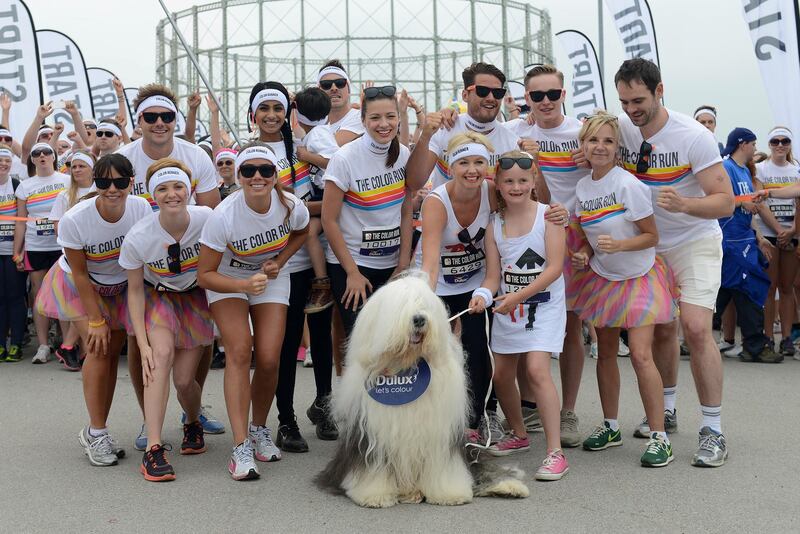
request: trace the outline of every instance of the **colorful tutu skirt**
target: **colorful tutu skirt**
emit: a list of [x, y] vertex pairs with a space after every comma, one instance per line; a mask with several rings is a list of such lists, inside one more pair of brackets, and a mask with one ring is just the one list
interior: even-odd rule
[[679, 290], [672, 271], [660, 256], [656, 256], [656, 260], [652, 268], [644, 276], [620, 281], [611, 281], [597, 274], [590, 267], [575, 273], [574, 282], [579, 289], [575, 304], [578, 308], [580, 318], [597, 327], [631, 328], [672, 322], [678, 315]]
[[[73, 321], [86, 319], [87, 315], [74, 282], [72, 274], [64, 271], [59, 263], [55, 263], [46, 274], [35, 300], [36, 310], [42, 315], [52, 318], [67, 321]], [[127, 307], [127, 290], [122, 290], [112, 295], [101, 295], [99, 291], [106, 289], [95, 287], [98, 292], [98, 302], [101, 315], [104, 317], [110, 330], [129, 330]]]
[[589, 243], [580, 227], [579, 218], [571, 217], [568, 227], [566, 229], [566, 238], [567, 252], [564, 263], [563, 274], [565, 285], [565, 295], [566, 309], [577, 313], [580, 309], [576, 307], [576, 301], [582, 285], [574, 279], [583, 272], [576, 271], [572, 265], [571, 260], [572, 254], [581, 250], [585, 246]]
[[175, 349], [188, 349], [212, 344], [214, 337], [213, 325], [208, 303], [204, 289], [198, 288], [185, 292], [177, 292], [157, 291], [149, 286], [145, 286], [145, 325], [148, 332], [158, 327], [165, 328], [174, 333], [175, 338]]

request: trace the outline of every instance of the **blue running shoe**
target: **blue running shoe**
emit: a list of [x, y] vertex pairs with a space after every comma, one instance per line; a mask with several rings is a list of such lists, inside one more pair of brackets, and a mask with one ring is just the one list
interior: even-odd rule
[[140, 432], [136, 439], [135, 438], [134, 448], [139, 451], [144, 451], [147, 447], [147, 437], [144, 423], [142, 424]]
[[[212, 407], [209, 405], [203, 405], [201, 408], [201, 412], [198, 420], [201, 422], [205, 434], [220, 434], [225, 433], [226, 430], [225, 425], [218, 420], [211, 414], [209, 410]], [[183, 412], [181, 420], [182, 425], [186, 423], [186, 414]]]

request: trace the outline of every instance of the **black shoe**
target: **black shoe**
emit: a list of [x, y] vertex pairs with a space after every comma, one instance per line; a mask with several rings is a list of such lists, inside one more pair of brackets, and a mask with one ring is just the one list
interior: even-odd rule
[[210, 368], [213, 369], [224, 369], [226, 361], [225, 358], [225, 353], [217, 350], [215, 345], [215, 351], [214, 351]]
[[76, 371], [80, 371], [81, 367], [79, 359], [79, 352], [76, 346], [71, 349], [67, 349], [62, 346], [60, 346], [54, 351], [57, 358], [67, 370], [75, 372]]
[[167, 451], [172, 451], [171, 446], [153, 445], [150, 449], [144, 453], [140, 470], [146, 480], [154, 482], [170, 481], [175, 480], [175, 473], [173, 468], [167, 459], [165, 453]]
[[292, 421], [291, 423], [279, 426], [275, 442], [278, 447], [285, 452], [302, 453], [310, 451], [307, 443], [300, 433], [296, 421]]
[[191, 423], [185, 424], [183, 426], [184, 437], [181, 445], [180, 454], [184, 455], [199, 454], [205, 452], [207, 449], [204, 440], [204, 432], [203, 427], [199, 420]]
[[309, 419], [313, 424], [317, 425], [325, 419], [325, 416], [327, 405], [325, 401], [320, 399], [321, 398], [316, 398], [312, 404], [307, 410], [306, 414]]
[[316, 434], [318, 439], [326, 441], [333, 441], [338, 439], [339, 435], [338, 428], [329, 415], [326, 415], [321, 422], [316, 425]]

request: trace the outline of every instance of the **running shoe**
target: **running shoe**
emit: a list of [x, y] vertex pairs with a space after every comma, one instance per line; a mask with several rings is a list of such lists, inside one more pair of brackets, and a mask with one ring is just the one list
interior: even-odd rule
[[141, 426], [140, 432], [135, 440], [134, 445], [135, 450], [140, 451], [145, 451], [147, 447], [147, 438], [145, 426], [144, 422]]
[[231, 475], [234, 480], [249, 480], [259, 478], [260, 476], [257, 466], [254, 460], [254, 453], [250, 438], [246, 440], [234, 448], [228, 464], [228, 469]]
[[[224, 424], [211, 414], [210, 410], [211, 406], [209, 405], [202, 405], [199, 416], [199, 420], [202, 425], [205, 434], [220, 434], [225, 433], [226, 429]], [[181, 423], [185, 425], [186, 419], [186, 414], [182, 413]]]
[[719, 348], [720, 353], [723, 353], [735, 347], [736, 345], [735, 340], [728, 341], [723, 339], [721, 339], [717, 344], [718, 350]]
[[22, 360], [23, 356], [19, 345], [10, 345], [6, 353], [4, 361], [9, 362], [17, 362]]
[[219, 350], [215, 343], [210, 369], [225, 369], [225, 352]]
[[124, 448], [122, 448], [114, 438], [110, 436], [112, 450], [113, 450], [118, 459], [122, 459], [126, 456], [126, 452]]
[[315, 278], [312, 282], [311, 288], [308, 300], [305, 306], [305, 314], [311, 314], [320, 312], [333, 305], [334, 301], [332, 292], [330, 279], [326, 277], [324, 278]]
[[334, 441], [338, 439], [339, 435], [338, 427], [330, 416], [330, 414], [326, 414], [322, 421], [316, 425], [316, 435], [320, 440], [327, 441]]
[[42, 364], [47, 363], [51, 350], [49, 345], [40, 345], [32, 359], [32, 364]]
[[512, 433], [509, 433], [502, 439], [496, 443], [490, 446], [487, 450], [492, 456], [506, 456], [513, 453], [523, 452], [529, 450], [530, 446], [530, 441], [528, 437], [521, 438]]
[[[671, 411], [666, 409], [664, 413], [665, 431], [669, 434], [676, 433], [678, 429], [677, 416], [677, 410]], [[644, 417], [633, 433], [634, 437], [647, 439], [650, 438], [651, 431], [647, 417]]]
[[[533, 408], [521, 406], [523, 422], [527, 433], [538, 431], [542, 429], [542, 425], [539, 413], [537, 408]], [[505, 433], [506, 432], [512, 431], [507, 419], [502, 420], [502, 427]]]
[[313, 367], [313, 361], [310, 348], [306, 348], [305, 357], [303, 361], [303, 367], [305, 368], [309, 368]]
[[5, 346], [0, 345], [0, 361], [5, 361], [6, 359], [6, 350]]
[[74, 372], [80, 371], [81, 367], [79, 359], [79, 351], [77, 347], [74, 347], [70, 349], [67, 349], [62, 345], [55, 350], [55, 356], [63, 365], [66, 370]]
[[281, 450], [273, 443], [271, 436], [271, 430], [263, 425], [254, 430], [250, 430], [248, 437], [252, 444], [254, 451], [255, 458], [260, 461], [265, 462], [277, 461], [281, 459]]
[[306, 414], [310, 421], [315, 425], [321, 422], [325, 418], [326, 408], [326, 403], [324, 399], [317, 397], [309, 408], [307, 409]]
[[707, 426], [701, 429], [699, 435], [699, 447], [691, 462], [692, 466], [705, 467], [719, 467], [723, 465], [728, 456], [728, 452], [724, 435], [713, 430]]
[[593, 342], [590, 344], [590, 348], [589, 355], [591, 359], [598, 359], [598, 346], [597, 342]]
[[286, 452], [299, 453], [304, 453], [309, 451], [309, 447], [307, 442], [300, 433], [297, 423], [294, 420], [287, 424], [279, 425], [277, 433], [275, 443], [280, 449]]
[[560, 480], [569, 470], [568, 462], [561, 449], [556, 449], [548, 454], [541, 465], [537, 470], [534, 476], [535, 480], [550, 481]]
[[622, 446], [621, 432], [619, 429], [615, 431], [610, 428], [608, 422], [604, 421], [602, 426], [597, 426], [593, 431], [583, 442], [583, 447], [585, 450], [598, 451], [606, 449], [610, 447], [618, 446]]
[[182, 425], [184, 435], [181, 446], [180, 453], [182, 455], [200, 454], [206, 452], [207, 448], [204, 441], [204, 432], [202, 424], [198, 421]]
[[744, 362], [776, 363], [781, 363], [784, 359], [783, 355], [774, 351], [773, 347], [769, 344], [767, 344], [758, 355], [753, 355], [746, 351], [742, 351], [738, 358]]
[[466, 443], [477, 445], [485, 445], [485, 441], [483, 439], [481, 435], [477, 430], [473, 429], [466, 429], [464, 434]]
[[[497, 443], [505, 438], [506, 434], [502, 426], [501, 420], [496, 411], [490, 410], [486, 411], [488, 419], [487, 431], [490, 435], [491, 443]], [[486, 433], [482, 431], [482, 435], [486, 435]]]
[[79, 433], [79, 443], [84, 448], [84, 452], [92, 465], [102, 467], [116, 465], [118, 462], [118, 458], [113, 450], [112, 439], [107, 432], [96, 437], [89, 434], [89, 427], [85, 426]]
[[140, 466], [140, 470], [146, 481], [157, 482], [173, 481], [176, 478], [174, 470], [166, 457], [166, 452], [172, 450], [170, 445], [154, 444], [148, 451], [143, 454], [142, 462]]
[[640, 424], [638, 425], [634, 431], [633, 436], [637, 438], [644, 438], [646, 439], [650, 437], [651, 432], [648, 420], [646, 416], [642, 420]]
[[630, 355], [630, 350], [623, 340], [622, 338], [619, 339], [618, 356], [621, 357], [629, 357]]
[[579, 422], [578, 417], [573, 411], [566, 411], [561, 413], [560, 432], [560, 439], [562, 447], [570, 447], [568, 448], [578, 447], [582, 441], [578, 428]]
[[722, 350], [721, 353], [724, 357], [729, 358], [737, 358], [743, 353], [743, 348], [741, 344], [736, 343], [731, 347], [725, 350]]
[[645, 451], [641, 458], [641, 464], [646, 467], [662, 467], [668, 465], [674, 458], [671, 445], [672, 444], [659, 437], [653, 432], [648, 443]]

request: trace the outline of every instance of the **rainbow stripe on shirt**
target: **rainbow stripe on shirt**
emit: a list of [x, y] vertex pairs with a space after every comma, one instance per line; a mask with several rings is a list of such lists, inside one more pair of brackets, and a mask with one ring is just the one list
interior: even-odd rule
[[578, 168], [574, 161], [570, 152], [539, 152], [538, 158], [538, 162], [541, 172], [555, 172], [559, 173], [564, 172], [570, 172], [578, 170]]
[[363, 192], [347, 191], [344, 196], [344, 203], [355, 209], [371, 211], [385, 209], [396, 205], [402, 203], [405, 197], [405, 181], [401, 181], [373, 190]]
[[116, 248], [111, 250], [100, 253], [90, 253], [89, 251], [85, 251], [86, 259], [95, 263], [105, 263], [118, 260], [120, 253], [120, 248]]
[[4, 201], [0, 201], [0, 215], [9, 216], [16, 216], [17, 204], [16, 198], [10, 197], [9, 199]]
[[581, 226], [589, 226], [594, 225], [624, 213], [626, 209], [624, 205], [618, 203], [607, 207], [586, 211], [581, 211], [579, 217]]
[[647, 186], [674, 186], [683, 180], [687, 175], [691, 174], [691, 166], [687, 164], [682, 166], [658, 168], [651, 168], [644, 174], [640, 174], [636, 172], [636, 164], [630, 163], [624, 163], [624, 168]]
[[293, 188], [294, 190], [298, 190], [302, 187], [307, 185], [311, 181], [310, 166], [308, 163], [302, 161], [298, 161], [293, 164], [295, 171], [295, 182], [292, 183], [290, 166], [278, 171], [278, 177], [280, 184], [284, 187]]
[[150, 271], [162, 278], [173, 278], [191, 272], [196, 272], [199, 264], [199, 256], [194, 256], [181, 262], [181, 273], [173, 273], [167, 268], [159, 268], [153, 265], [147, 264]]
[[52, 204], [59, 193], [63, 188], [50, 191], [31, 194], [27, 199], [26, 203], [29, 210], [40, 207], [48, 207]]
[[251, 250], [239, 250], [229, 243], [228, 248], [236, 255], [242, 257], [250, 257], [265, 254], [280, 252], [287, 244], [290, 234], [288, 233], [273, 241], [261, 245]]

